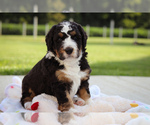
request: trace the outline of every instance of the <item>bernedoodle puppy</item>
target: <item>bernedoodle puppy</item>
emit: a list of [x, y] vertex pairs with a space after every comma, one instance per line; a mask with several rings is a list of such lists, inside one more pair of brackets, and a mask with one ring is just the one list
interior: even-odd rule
[[31, 102], [34, 96], [38, 95], [42, 93], [48, 94], [56, 97], [59, 105], [58, 104], [58, 109], [62, 111], [67, 111], [71, 108], [73, 108], [73, 97], [76, 95], [80, 98], [86, 103], [90, 100], [89, 84], [88, 82], [91, 70], [86, 58], [87, 57], [86, 46], [87, 36], [85, 32], [82, 27], [78, 24], [74, 22], [64, 21], [52, 27], [46, 36], [47, 53], [31, 70], [28, 74], [24, 77], [22, 85], [22, 93], [21, 104], [27, 109], [31, 109]]

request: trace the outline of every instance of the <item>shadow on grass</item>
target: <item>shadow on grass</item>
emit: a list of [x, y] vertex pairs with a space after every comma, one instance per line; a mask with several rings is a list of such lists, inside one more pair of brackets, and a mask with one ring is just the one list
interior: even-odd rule
[[[92, 71], [91, 75], [105, 75], [126, 76], [150, 76], [150, 56], [147, 57], [130, 61], [126, 61], [110, 62], [99, 62], [92, 64], [90, 64]], [[31, 69], [33, 67], [29, 68], [30, 67], [26, 68], [14, 68], [4, 69], [0, 71], [0, 75], [24, 75], [28, 73]]]
[[90, 65], [92, 70], [91, 76], [92, 75], [113, 75], [120, 76], [118, 75], [125, 76], [150, 76], [150, 56], [147, 57], [135, 60], [130, 61], [126, 61], [110, 62], [101, 62], [95, 63]]
[[120, 46], [134, 46], [145, 47], [149, 47], [150, 45], [150, 44], [142, 42], [146, 45], [134, 45], [133, 43], [129, 43], [121, 42], [123, 43], [119, 42], [116, 42], [112, 44], [111, 44], [108, 42], [89, 42], [86, 44], [91, 45], [113, 45], [117, 46], [115, 45]]
[[0, 75], [24, 75], [28, 73], [32, 68], [33, 67], [29, 68], [19, 68], [15, 69], [17, 68], [12, 69], [14, 68], [2, 70], [0, 71]]

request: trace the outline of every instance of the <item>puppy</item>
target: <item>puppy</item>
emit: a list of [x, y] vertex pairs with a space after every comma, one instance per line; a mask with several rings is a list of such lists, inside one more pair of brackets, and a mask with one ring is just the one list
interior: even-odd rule
[[86, 46], [87, 36], [85, 32], [82, 27], [78, 24], [74, 22], [64, 21], [52, 27], [46, 36], [46, 43], [48, 52], [47, 53], [31, 70], [24, 78], [22, 84], [22, 93], [21, 104], [27, 109], [31, 109], [31, 102], [34, 96], [38, 95], [42, 93], [48, 94], [56, 97], [58, 102], [58, 109], [63, 112], [63, 111], [67, 111], [71, 108], [73, 108], [73, 98], [75, 94], [87, 103], [90, 98], [89, 86], [88, 82], [91, 70], [86, 58], [87, 57], [87, 53], [85, 48]]

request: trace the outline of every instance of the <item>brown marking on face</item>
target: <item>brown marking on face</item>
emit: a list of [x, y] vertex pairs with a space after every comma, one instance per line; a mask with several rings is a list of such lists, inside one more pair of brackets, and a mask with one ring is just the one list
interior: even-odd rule
[[57, 56], [59, 59], [59, 54], [57, 50], [55, 50]]
[[58, 107], [59, 110], [63, 112], [64, 111], [68, 111], [71, 107], [74, 108], [73, 102], [68, 92], [66, 90], [66, 97], [68, 98], [68, 102], [64, 103], [65, 104], [60, 104]]
[[90, 94], [88, 94], [86, 89], [85, 88], [81, 88], [80, 90], [79, 88], [78, 95], [78, 96], [84, 100], [85, 101], [86, 101], [90, 98]]
[[60, 48], [60, 50], [56, 50], [55, 48], [55, 50], [57, 57], [61, 59], [65, 59], [64, 55], [65, 51], [63, 48]]
[[82, 53], [82, 45], [79, 50], [78, 48], [77, 55], [78, 58]]
[[81, 78], [81, 81], [85, 81], [89, 79], [90, 75], [91, 69], [87, 69], [81, 72], [85, 72], [87, 74], [85, 76]]
[[70, 34], [72, 36], [76, 35], [76, 32], [75, 31], [71, 31]]
[[69, 83], [73, 81], [71, 79], [67, 78], [67, 76], [63, 71], [59, 70], [57, 70], [55, 74], [58, 80], [60, 81], [67, 82], [68, 83], [69, 81]]
[[64, 34], [60, 32], [59, 34], [58, 32], [58, 36], [62, 38], [64, 35]]
[[35, 96], [35, 95], [34, 91], [30, 88], [29, 89], [30, 96], [25, 98], [24, 99], [24, 103], [29, 102], [33, 101], [32, 100]]
[[82, 44], [79, 51], [80, 55], [82, 51]]
[[62, 47], [59, 51], [60, 54], [63, 54], [65, 51]]

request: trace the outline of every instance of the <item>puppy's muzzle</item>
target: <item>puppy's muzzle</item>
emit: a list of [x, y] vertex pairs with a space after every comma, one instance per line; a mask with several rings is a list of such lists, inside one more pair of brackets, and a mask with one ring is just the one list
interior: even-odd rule
[[73, 48], [71, 47], [67, 47], [65, 50], [65, 52], [69, 55], [71, 55], [73, 51]]

